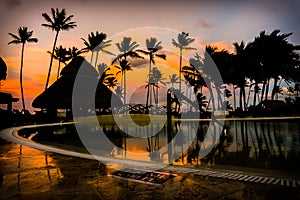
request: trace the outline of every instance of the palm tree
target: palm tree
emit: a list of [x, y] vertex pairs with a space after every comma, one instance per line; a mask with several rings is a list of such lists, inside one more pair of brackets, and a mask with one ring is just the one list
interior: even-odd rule
[[58, 60], [59, 65], [58, 63], [57, 80], [59, 77], [59, 76], [61, 64], [62, 63], [66, 65], [66, 62], [70, 60], [71, 59], [70, 54], [70, 53], [67, 49], [62, 47], [62, 45], [58, 46], [60, 47], [56, 47], [54, 51], [54, 56], [50, 51], [46, 51], [52, 56], [53, 56], [54, 59]]
[[[233, 59], [234, 60], [233, 71], [235, 79], [231, 81], [233, 85], [235, 85], [240, 88], [239, 100], [240, 108], [241, 110], [245, 110], [247, 109], [246, 102], [246, 98], [245, 87], [247, 87], [247, 84], [246, 77], [249, 71], [248, 69], [249, 63], [248, 54], [249, 56], [248, 49], [248, 45], [246, 45], [242, 40], [241, 43], [233, 43], [235, 49], [235, 53]], [[235, 92], [234, 90], [234, 94], [235, 96]]]
[[120, 99], [123, 98], [123, 91], [121, 87], [122, 86], [117, 86], [115, 92], [116, 94]]
[[126, 60], [124, 59], [120, 61], [120, 66], [115, 66], [115, 67], [120, 70], [116, 73], [118, 74], [121, 73], [122, 75], [121, 85], [123, 86], [120, 86], [124, 88], [122, 88], [124, 91], [124, 106], [126, 106], [126, 71], [128, 71], [132, 70], [131, 64]]
[[68, 49], [68, 53], [70, 56], [70, 58], [71, 60], [78, 57], [79, 56], [84, 52], [80, 50], [76, 47], [73, 47]]
[[180, 52], [180, 56], [179, 71], [179, 90], [181, 93], [181, 83], [182, 77], [181, 79], [182, 62], [182, 56], [183, 50], [196, 50], [196, 48], [189, 47], [189, 45], [196, 39], [189, 38], [189, 33], [183, 32], [181, 33], [179, 33], [177, 37], [177, 41], [173, 39], [172, 38], [172, 43], [175, 47], [179, 48]]
[[143, 57], [138, 54], [136, 49], [139, 45], [134, 40], [132, 43], [132, 38], [128, 37], [124, 37], [121, 43], [116, 43], [116, 45], [120, 53], [112, 62], [112, 64], [113, 64], [118, 61], [122, 60], [126, 60], [128, 58], [126, 57], [137, 58], [142, 58], [143, 60]]
[[122, 39], [121, 43], [116, 43], [116, 45], [120, 53], [112, 62], [112, 64], [113, 64], [118, 61], [119, 62], [119, 66], [114, 66], [120, 70], [117, 74], [121, 72], [122, 76], [121, 87], [124, 91], [124, 106], [126, 106], [126, 71], [131, 70], [132, 70], [131, 65], [127, 60], [127, 57], [136, 58], [144, 58], [138, 54], [136, 49], [139, 45], [134, 40], [132, 43], [132, 39], [129, 37], [123, 37], [123, 41]]
[[[96, 34], [93, 33], [95, 32], [90, 32], [92, 33], [88, 34], [88, 39], [86, 40], [83, 38], [81, 38], [83, 41], [86, 47], [81, 50], [82, 52], [86, 52], [91, 51], [92, 55], [91, 53], [91, 60], [90, 62], [92, 65], [94, 53], [94, 50], [99, 43], [105, 39], [106, 39], [106, 35], [100, 34], [102, 35], [100, 35], [97, 30]], [[103, 37], [104, 35], [104, 38], [101, 38], [99, 37]]]
[[176, 83], [180, 83], [178, 81], [179, 79], [177, 75], [178, 74], [171, 74], [173, 75], [169, 75], [169, 79], [170, 81], [166, 83], [172, 84], [171, 85], [171, 87], [174, 88], [174, 84]]
[[22, 44], [21, 54], [21, 58], [20, 75], [20, 82], [21, 94], [23, 110], [24, 111], [26, 110], [25, 105], [24, 97], [23, 84], [23, 75], [22, 77], [23, 71], [23, 65], [25, 42], [32, 43], [37, 43], [38, 41], [38, 39], [36, 38], [32, 38], [33, 31], [28, 31], [28, 28], [26, 27], [19, 27], [18, 31], [18, 35], [15, 35], [11, 33], [7, 33], [14, 38], [13, 39], [13, 40], [8, 43], [8, 45], [11, 44]]
[[96, 52], [95, 66], [97, 66], [98, 60], [98, 56], [100, 51], [111, 55], [115, 55], [114, 54], [104, 49], [110, 46], [111, 40], [107, 40], [106, 42], [107, 35], [104, 33], [96, 31], [96, 33], [95, 35], [92, 31], [91, 34], [88, 34], [88, 40], [83, 39], [85, 38], [80, 38], [83, 40], [86, 47], [81, 50], [84, 52], [92, 51], [91, 60], [91, 62], [92, 64], [94, 52]]
[[[219, 51], [217, 47], [208, 45], [206, 47], [204, 63], [205, 63], [205, 68], [202, 69], [207, 73], [205, 75], [210, 77], [208, 78], [212, 79], [210, 81], [214, 83], [214, 86], [216, 89], [218, 108], [222, 107], [223, 103], [221, 94], [221, 90], [223, 87], [223, 83], [219, 82], [217, 76], [216, 78], [216, 74], [210, 73], [209, 74], [209, 69], [211, 62], [211, 58], [216, 65], [222, 77], [224, 83], [229, 83], [229, 79], [231, 76], [230, 72], [232, 56], [228, 51], [224, 49], [220, 50]], [[214, 103], [213, 95], [211, 95], [211, 98]], [[210, 55], [208, 57], [207, 53], [208, 54]]]
[[162, 49], [161, 42], [161, 41], [158, 42], [156, 38], [152, 38], [152, 36], [150, 39], [146, 39], [146, 46], [148, 51], [141, 50], [137, 50], [137, 51], [142, 53], [148, 56], [149, 56], [149, 64], [148, 81], [147, 93], [146, 104], [146, 108], [148, 108], [148, 106], [150, 91], [151, 91], [149, 86], [150, 82], [151, 66], [151, 64], [155, 65], [155, 63], [154, 58], [156, 57], [161, 58], [165, 60], [166, 60], [166, 55], [164, 54], [159, 54], [155, 53]]
[[203, 94], [203, 88], [204, 86], [207, 87], [204, 77], [207, 77], [208, 75], [203, 73], [204, 65], [204, 58], [203, 60], [197, 52], [194, 57], [189, 59], [190, 66], [184, 66], [182, 72], [183, 70], [185, 78], [187, 78], [190, 84], [190, 85], [194, 87], [194, 93], [197, 93], [199, 89], [201, 94], [202, 92]]
[[[157, 106], [158, 102], [158, 99], [159, 95], [158, 90], [159, 86], [158, 84], [160, 83], [164, 85], [165, 85], [165, 81], [164, 83], [165, 78], [163, 78], [163, 75], [160, 70], [156, 67], [155, 66], [152, 70], [151, 75], [153, 76], [154, 82], [153, 86], [154, 96], [155, 103]], [[155, 86], [156, 90], [155, 92], [154, 88]]]
[[105, 79], [109, 76], [114, 75], [112, 74], [108, 74], [107, 71], [110, 70], [110, 67], [106, 66], [108, 65], [104, 63], [99, 63], [97, 67], [100, 78], [99, 76], [99, 82], [104, 82]]
[[262, 92], [262, 96], [265, 95], [265, 101], [268, 97], [268, 92], [270, 81], [273, 78], [273, 89], [271, 95], [271, 99], [273, 100], [276, 94], [280, 91], [279, 89], [280, 87], [278, 83], [281, 78], [290, 83], [292, 77], [289, 72], [294, 70], [295, 66], [299, 66], [299, 55], [296, 51], [300, 49], [300, 46], [296, 46], [288, 42], [288, 37], [292, 35], [292, 33], [284, 34], [280, 34], [280, 30], [275, 30], [268, 34], [264, 31], [260, 32], [259, 36], [255, 37], [254, 41], [252, 42], [252, 46], [254, 53], [258, 60], [265, 76], [264, 81]]
[[113, 89], [116, 85], [117, 87], [117, 81], [116, 77], [110, 76], [112, 77], [107, 77], [104, 81], [104, 82], [108, 88], [109, 87]]
[[47, 23], [41, 25], [52, 30], [53, 31], [57, 32], [56, 33], [52, 50], [52, 56], [51, 56], [49, 68], [47, 78], [45, 89], [46, 90], [48, 86], [50, 77], [53, 60], [54, 51], [56, 46], [57, 41], [59, 32], [65, 30], [67, 31], [76, 27], [76, 22], [71, 21], [74, 15], [66, 16], [66, 12], [63, 8], [60, 12], [58, 8], [54, 9], [55, 8], [51, 8], [52, 19], [47, 13], [43, 13], [42, 15], [46, 21]]

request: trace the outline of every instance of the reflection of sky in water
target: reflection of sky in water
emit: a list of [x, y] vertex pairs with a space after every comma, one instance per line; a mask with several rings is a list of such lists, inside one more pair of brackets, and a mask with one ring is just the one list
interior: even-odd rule
[[[203, 141], [208, 128], [208, 122], [201, 122], [198, 131], [198, 142], [194, 132], [197, 132], [198, 124], [191, 124], [191, 122], [183, 121], [180, 124], [180, 128], [173, 125], [174, 135], [180, 129], [183, 133], [179, 139], [172, 141], [172, 146], [173, 154], [177, 160], [176, 164], [187, 164], [189, 161], [192, 164], [201, 164], [201, 160], [195, 161], [198, 154], [192, 153], [198, 149], [197, 145], [201, 146], [199, 151], [203, 151], [215, 142], [221, 141], [214, 152], [215, 156], [212, 158], [213, 162], [227, 164], [233, 163], [238, 165], [247, 163], [239, 163], [239, 158], [242, 157], [252, 163], [264, 168], [264, 163], [258, 163], [263, 162], [270, 163], [272, 159], [287, 164], [294, 161], [288, 159], [296, 158], [300, 151], [299, 136], [299, 125], [296, 120], [264, 120], [258, 121], [226, 121], [225, 125], [226, 133], [218, 139], [213, 133]], [[165, 127], [160, 133], [150, 139], [131, 137], [126, 137], [126, 141], [122, 137], [122, 149], [112, 151], [112, 155], [117, 158], [124, 158], [145, 161], [157, 161], [167, 163], [168, 152], [161, 149], [167, 144], [167, 135]], [[117, 127], [112, 125], [107, 125], [107, 135], [109, 135], [109, 129], [114, 129], [115, 133], [117, 132]], [[155, 154], [149, 153], [149, 144], [152, 151], [159, 150], [159, 154]], [[187, 145], [191, 148], [185, 148], [182, 153], [181, 145]], [[220, 127], [216, 126], [212, 126], [212, 130], [217, 131]], [[125, 156], [124, 149], [128, 150]], [[206, 162], [204, 158], [202, 165]], [[185, 155], [182, 161], [182, 154]]]
[[[219, 164], [239, 165], [252, 167], [254, 166], [263, 168], [268, 167], [276, 169], [287, 169], [295, 167], [295, 163], [299, 157], [300, 147], [299, 120], [252, 120], [248, 121], [244, 120], [234, 120], [226, 121], [225, 125], [226, 133], [219, 138], [212, 136], [203, 142], [208, 126], [208, 122], [201, 122], [199, 128], [197, 123], [193, 124], [187, 121], [181, 121], [180, 127], [173, 125], [173, 134], [175, 135], [179, 128], [183, 133], [176, 139], [172, 140], [172, 156], [174, 156], [177, 164], [183, 165], [190, 164], [194, 165]], [[106, 130], [106, 139], [110, 144], [105, 146], [101, 153], [106, 156], [116, 158], [143, 161], [150, 161], [168, 163], [168, 153], [165, 147], [167, 143], [167, 135], [165, 127], [157, 134], [151, 138], [124, 137], [123, 133], [119, 131], [117, 127], [109, 123], [108, 125], [102, 125]], [[201, 160], [198, 156], [199, 150], [206, 148], [215, 141], [220, 141], [213, 153]], [[87, 134], [94, 135], [99, 133], [100, 128], [91, 125], [85, 128]], [[41, 160], [33, 161], [34, 164], [43, 166], [45, 162], [45, 158], [41, 156]], [[94, 139], [94, 147], [99, 148], [103, 141], [96, 141], [92, 136], [91, 140]], [[67, 140], [71, 143], [67, 136], [64, 140], [56, 139], [62, 143]], [[62, 134], [56, 134], [51, 137], [57, 137]], [[26, 167], [27, 160], [22, 164]], [[65, 131], [69, 129], [62, 128], [61, 131]], [[198, 128], [198, 136], [195, 133]], [[190, 148], [184, 148], [185, 144]], [[116, 145], [120, 147], [116, 149]], [[54, 163], [49, 161], [49, 164]], [[56, 129], [56, 132], [60, 130]]]
[[15, 144], [11, 144], [11, 147], [7, 153], [1, 159], [1, 172], [9, 172], [3, 175], [3, 184], [0, 190], [0, 192], [2, 188], [4, 191], [7, 187], [11, 187], [25, 194], [29, 194], [38, 192], [45, 192], [51, 189], [52, 186], [56, 184], [62, 179], [63, 179], [63, 175], [60, 171], [60, 169], [56, 167], [56, 163], [51, 156], [47, 155], [48, 153], [28, 147]]

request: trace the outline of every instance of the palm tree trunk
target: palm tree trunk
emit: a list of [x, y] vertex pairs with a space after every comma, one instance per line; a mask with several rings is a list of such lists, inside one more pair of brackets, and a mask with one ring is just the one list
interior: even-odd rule
[[236, 97], [234, 84], [232, 84], [233, 90], [234, 104], [234, 110], [236, 110]]
[[95, 64], [95, 68], [97, 68], [98, 58], [99, 51], [97, 51], [96, 54]]
[[45, 87], [45, 91], [48, 87], [49, 81], [51, 73], [51, 71], [53, 60], [54, 51], [56, 46], [57, 39], [58, 37], [59, 31], [57, 31], [56, 34], [54, 42], [51, 56], [49, 69], [48, 72], [47, 79]]
[[253, 105], [252, 103], [253, 107], [256, 106], [256, 102], [257, 94], [258, 90], [257, 92], [258, 85], [255, 81], [254, 92], [254, 96]]
[[149, 99], [150, 91], [150, 81], [151, 67], [151, 54], [150, 56], [149, 70], [148, 77], [148, 84], [147, 93], [146, 104], [146, 108], [148, 112]]
[[266, 81], [264, 81], [263, 84], [261, 96], [260, 102], [264, 101], [263, 100], [264, 95], [266, 86]]
[[271, 96], [271, 100], [274, 100], [275, 94], [280, 91], [275, 91], [277, 90], [277, 86], [278, 78], [276, 78], [278, 77], [274, 78], [274, 83]]
[[279, 97], [278, 97], [280, 93], [280, 87], [283, 79], [281, 78], [278, 84], [278, 91], [276, 95], [276, 99], [277, 101]]
[[159, 94], [158, 91], [158, 84], [157, 82], [156, 93], [156, 105], [158, 105]]
[[240, 110], [243, 111], [243, 102], [242, 104], [243, 98], [242, 99], [243, 93], [243, 87], [241, 84], [240, 89], [240, 94], [239, 98], [241, 99], [239, 99], [240, 103], [239, 101], [240, 106]]
[[212, 88], [212, 83], [209, 88], [208, 86], [208, 89], [210, 93], [210, 99], [208, 105], [209, 107], [209, 103], [212, 102], [212, 112], [216, 111], [215, 106], [215, 101], [214, 94], [211, 88]]
[[[180, 47], [180, 59], [179, 74], [179, 92], [181, 95], [181, 80], [182, 80], [181, 76], [181, 72], [182, 68], [181, 70], [182, 66], [182, 50]], [[180, 102], [181, 104], [181, 100], [180, 98]]]
[[158, 91], [159, 93], [158, 85], [157, 83], [156, 92], [156, 105], [158, 105], [159, 95], [159, 94]]
[[248, 93], [247, 102], [246, 101], [247, 108], [249, 105], [249, 101], [251, 93], [251, 89], [253, 85], [251, 84], [250, 84]]
[[243, 85], [243, 99], [244, 107], [244, 111], [248, 111], [247, 110], [246, 95], [245, 88]]
[[91, 53], [92, 51], [90, 63], [92, 64], [94, 52], [92, 50]]
[[126, 98], [127, 93], [126, 88], [126, 71], [122, 72], [124, 73], [124, 81], [123, 79], [124, 83], [124, 102], [125, 110], [125, 114], [127, 114], [127, 111]]
[[270, 79], [267, 79], [266, 89], [265, 96], [265, 100], [268, 100], [269, 87], [269, 83]]
[[24, 51], [25, 43], [22, 43], [22, 46], [21, 59], [20, 75], [20, 85], [21, 93], [22, 103], [23, 111], [25, 111], [26, 110], [25, 105], [24, 97], [23, 84], [23, 76], [22, 78], [23, 70], [23, 65]]
[[59, 61], [58, 69], [57, 74], [57, 79], [58, 81], [60, 69], [61, 61]]

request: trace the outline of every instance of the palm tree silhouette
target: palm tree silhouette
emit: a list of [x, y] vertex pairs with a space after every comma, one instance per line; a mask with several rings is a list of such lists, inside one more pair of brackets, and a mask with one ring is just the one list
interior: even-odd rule
[[131, 65], [127, 60], [127, 57], [136, 58], [144, 58], [138, 54], [136, 49], [139, 45], [134, 41], [132, 41], [132, 38], [128, 37], [123, 37], [123, 41], [122, 39], [121, 43], [116, 43], [116, 45], [120, 53], [112, 62], [112, 64], [113, 64], [118, 61], [119, 62], [119, 66], [114, 66], [120, 70], [117, 74], [121, 72], [122, 74], [121, 86], [124, 91], [124, 105], [126, 108], [126, 71], [131, 70], [132, 70]]
[[169, 79], [170, 81], [166, 83], [171, 84], [171, 87], [174, 88], [174, 84], [176, 83], [180, 83], [178, 81], [179, 79], [177, 75], [178, 74], [171, 74], [173, 75], [169, 75]]
[[281, 78], [288, 82], [292, 81], [289, 71], [293, 71], [294, 68], [299, 59], [299, 55], [296, 50], [300, 50], [300, 46], [296, 46], [288, 42], [288, 37], [292, 35], [292, 33], [280, 34], [280, 30], [275, 30], [268, 34], [264, 31], [260, 32], [259, 36], [255, 37], [251, 47], [254, 48], [254, 54], [258, 59], [261, 66], [264, 70], [265, 78], [262, 93], [265, 93], [265, 101], [268, 97], [268, 92], [270, 81], [273, 78], [273, 89], [271, 95], [271, 99], [274, 100], [275, 94], [278, 94], [280, 87], [278, 83]]
[[128, 58], [126, 57], [135, 58], [142, 58], [143, 60], [143, 57], [138, 54], [136, 49], [139, 45], [134, 41], [132, 41], [132, 38], [128, 37], [123, 37], [123, 39], [121, 43], [116, 43], [116, 45], [120, 53], [112, 62], [112, 64], [113, 64], [118, 61], [122, 60], [126, 60]]
[[96, 52], [95, 66], [97, 66], [98, 60], [98, 56], [100, 51], [111, 55], [115, 55], [114, 54], [104, 49], [110, 46], [111, 46], [111, 40], [107, 40], [106, 42], [107, 35], [104, 33], [96, 31], [96, 33], [95, 35], [92, 31], [89, 35], [88, 33], [88, 40], [83, 39], [85, 38], [80, 38], [83, 40], [86, 47], [81, 50], [84, 52], [92, 51], [91, 60], [91, 65], [93, 61], [94, 52]]
[[52, 58], [52, 55], [54, 59], [58, 60], [59, 65], [58, 63], [57, 80], [59, 77], [59, 76], [61, 64], [62, 63], [66, 65], [66, 62], [70, 60], [71, 59], [70, 54], [70, 53], [67, 49], [62, 47], [62, 45], [59, 45], [61, 46], [55, 48], [54, 52], [54, 56], [50, 51], [46, 51], [51, 55]]
[[153, 76], [154, 82], [153, 86], [153, 90], [154, 92], [154, 88], [155, 86], [156, 90], [154, 93], [155, 104], [158, 105], [159, 93], [158, 94], [159, 83], [163, 84], [164, 85], [165, 85], [165, 81], [164, 83], [165, 78], [163, 78], [163, 75], [160, 70], [156, 67], [155, 66], [152, 70], [151, 75]]
[[[248, 68], [248, 63], [249, 59], [248, 58], [249, 54], [248, 47], [242, 40], [240, 44], [235, 42], [233, 45], [235, 49], [235, 53], [233, 58], [234, 60], [234, 74], [235, 80], [232, 80], [232, 84], [237, 86], [236, 87], [236, 88], [240, 87], [239, 102], [240, 106], [239, 104], [241, 110], [245, 110], [247, 109], [246, 102], [246, 98], [245, 87], [247, 87], [248, 86], [246, 80], [247, 72], [250, 71], [246, 68]], [[234, 100], [235, 98], [235, 90], [234, 92]]]
[[179, 71], [179, 90], [181, 93], [181, 83], [182, 77], [181, 79], [182, 62], [182, 56], [183, 50], [196, 50], [196, 48], [189, 47], [189, 45], [196, 39], [189, 38], [189, 33], [183, 32], [181, 33], [179, 33], [177, 37], [177, 41], [174, 39], [172, 39], [172, 43], [175, 47], [179, 48], [180, 52], [180, 56]]
[[107, 71], [110, 70], [110, 67], [106, 66], [108, 65], [104, 63], [99, 63], [97, 67], [99, 75], [99, 82], [104, 82], [106, 78], [112, 75], [114, 74], [108, 74]]
[[194, 57], [189, 59], [190, 66], [184, 66], [182, 72], [183, 70], [185, 78], [187, 78], [190, 84], [190, 85], [194, 87], [194, 93], [197, 93], [199, 89], [201, 94], [203, 91], [203, 87], [205, 86], [207, 87], [206, 83], [203, 77], [208, 75], [203, 74], [204, 60], [197, 52]]
[[166, 55], [164, 54], [159, 54], [155, 53], [162, 49], [161, 42], [160, 40], [158, 43], [157, 38], [153, 38], [151, 37], [150, 39], [146, 39], [146, 46], [148, 51], [141, 50], [137, 50], [137, 52], [140, 52], [148, 56], [149, 56], [149, 64], [148, 81], [147, 94], [146, 103], [146, 107], [148, 110], [149, 96], [151, 96], [150, 91], [151, 91], [149, 86], [150, 82], [151, 66], [151, 64], [155, 65], [155, 63], [154, 58], [156, 57], [161, 58], [165, 60], [166, 60]]
[[47, 23], [41, 25], [52, 30], [53, 31], [57, 32], [56, 33], [52, 50], [52, 56], [51, 56], [49, 68], [47, 78], [45, 89], [46, 90], [48, 86], [50, 77], [53, 60], [54, 51], [56, 46], [57, 41], [59, 32], [65, 30], [67, 31], [76, 27], [76, 22], [71, 21], [74, 15], [66, 16], [66, 12], [63, 8], [60, 12], [58, 8], [54, 9], [55, 8], [51, 8], [52, 19], [47, 13], [43, 13], [42, 15], [46, 21]]
[[123, 98], [123, 88], [122, 90], [121, 86], [117, 86], [115, 90], [116, 95], [121, 99]]
[[[209, 68], [212, 61], [211, 62], [211, 58], [216, 65], [222, 76], [222, 78], [225, 83], [229, 83], [230, 74], [228, 72], [230, 68], [231, 64], [232, 55], [226, 50], [224, 49], [220, 50], [219, 51], [217, 47], [208, 45], [206, 47], [204, 63], [205, 66], [206, 76], [209, 76], [210, 80], [213, 84], [216, 89], [217, 101], [218, 108], [225, 106], [223, 103], [221, 94], [222, 94], [221, 88], [222, 90], [223, 88], [223, 83], [219, 82], [218, 81], [218, 77], [217, 79], [216, 74], [210, 73], [209, 72]], [[214, 101], [213, 96], [215, 95], [211, 95], [211, 99]]]
[[115, 67], [120, 70], [116, 73], [118, 74], [121, 73], [122, 75], [122, 77], [121, 84], [124, 89], [124, 105], [126, 110], [126, 71], [128, 71], [132, 70], [131, 64], [126, 60], [124, 59], [119, 62], [120, 65], [119, 66], [115, 66]]
[[32, 43], [37, 43], [38, 41], [38, 39], [36, 38], [32, 38], [33, 31], [28, 31], [28, 28], [26, 27], [19, 27], [18, 31], [18, 35], [15, 35], [11, 33], [7, 33], [14, 38], [13, 39], [13, 40], [8, 43], [8, 45], [13, 44], [22, 44], [21, 57], [20, 76], [20, 82], [21, 94], [23, 110], [24, 111], [26, 110], [25, 105], [24, 97], [23, 84], [23, 65], [25, 42]]
[[117, 82], [116, 77], [112, 77], [114, 76], [110, 77], [107, 77], [104, 81], [104, 82], [108, 88], [109, 87], [113, 89], [116, 85], [117, 87]]
[[78, 57], [79, 56], [84, 52], [80, 50], [76, 47], [73, 47], [68, 49], [68, 53], [70, 56], [70, 58], [71, 60]]

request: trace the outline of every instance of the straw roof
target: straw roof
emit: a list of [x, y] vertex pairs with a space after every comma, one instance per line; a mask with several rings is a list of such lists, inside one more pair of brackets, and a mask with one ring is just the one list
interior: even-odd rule
[[[72, 108], [72, 103], [73, 87], [75, 80], [77, 74], [80, 68], [80, 73], [77, 78], [81, 79], [85, 83], [82, 87], [87, 87], [86, 90], [89, 90], [88, 86], [98, 80], [98, 73], [93, 66], [82, 57], [78, 56], [80, 57], [75, 58], [67, 65], [64, 68], [61, 72], [61, 77], [42, 93], [37, 97], [33, 100], [32, 106], [36, 108], [47, 108], [68, 109]], [[122, 104], [121, 100], [110, 90], [102, 83], [98, 83], [95, 96], [95, 107], [98, 108], [108, 109], [111, 105], [111, 98], [117, 101], [118, 106]], [[92, 100], [84, 97], [84, 96], [80, 97], [77, 101], [79, 101], [81, 105], [89, 105]]]
[[7, 75], [7, 68], [6, 64], [2, 58], [0, 56], [0, 80], [5, 80]]

